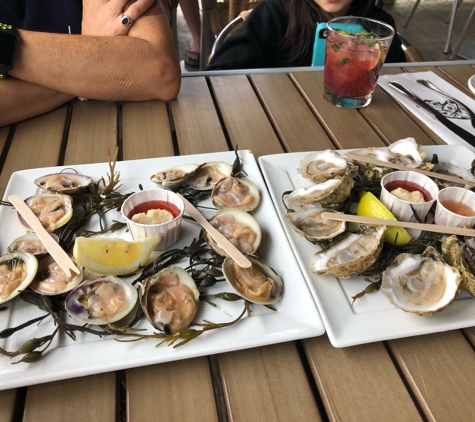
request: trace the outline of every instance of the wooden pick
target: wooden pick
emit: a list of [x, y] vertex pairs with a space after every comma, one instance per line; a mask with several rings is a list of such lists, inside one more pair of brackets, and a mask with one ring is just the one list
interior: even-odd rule
[[8, 199], [34, 231], [45, 247], [48, 252], [64, 272], [66, 275], [71, 276], [73, 272], [79, 275], [80, 271], [68, 255], [50, 235], [33, 212], [19, 195], [10, 195]]
[[408, 171], [413, 171], [427, 176], [433, 178], [435, 178], [465, 185], [475, 186], [475, 182], [470, 181], [465, 179], [454, 176], [447, 175], [434, 172], [411, 168], [405, 166], [384, 161], [364, 156], [351, 153], [345, 153], [344, 156], [349, 159], [365, 162], [379, 166], [391, 168], [399, 170]]
[[450, 234], [474, 237], [475, 235], [475, 230], [465, 228], [432, 224], [427, 224], [411, 222], [407, 222], [394, 220], [389, 220], [345, 214], [325, 212], [322, 212], [322, 217], [330, 220], [351, 222], [374, 225], [383, 225], [401, 227], [445, 234]]
[[207, 221], [205, 217], [186, 199], [182, 195], [178, 194], [183, 201], [184, 202], [185, 210], [192, 218], [202, 226], [225, 252], [242, 268], [248, 268], [252, 267], [252, 263], [223, 235]]

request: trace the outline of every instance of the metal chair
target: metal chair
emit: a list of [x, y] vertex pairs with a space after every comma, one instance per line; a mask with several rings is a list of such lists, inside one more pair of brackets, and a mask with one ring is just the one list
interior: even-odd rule
[[[244, 12], [234, 19], [220, 32], [216, 38], [211, 50], [211, 54], [209, 56], [209, 61], [213, 55], [216, 51], [224, 42], [228, 37], [233, 35], [239, 28], [250, 13], [252, 11], [248, 11]], [[407, 62], [421, 62], [425, 61], [422, 55], [416, 47], [411, 45], [409, 41], [400, 34], [398, 32], [397, 35], [401, 41], [402, 46]]]
[[463, 28], [461, 33], [457, 41], [452, 49], [452, 52], [449, 58], [450, 60], [454, 60], [454, 59], [457, 55], [469, 29], [475, 17], [475, 7], [474, 5], [470, 14], [464, 27]]
[[[447, 36], [446, 41], [444, 48], [443, 53], [446, 54], [450, 52], [450, 42], [456, 10], [462, 2], [464, 0], [454, 0], [449, 17], [444, 22], [449, 24]], [[416, 0], [416, 1], [402, 26], [406, 28], [413, 16], [415, 11], [419, 4], [421, 0]]]

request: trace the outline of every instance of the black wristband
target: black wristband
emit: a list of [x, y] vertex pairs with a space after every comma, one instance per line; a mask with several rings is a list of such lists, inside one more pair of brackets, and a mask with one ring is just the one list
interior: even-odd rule
[[17, 44], [17, 36], [15, 35], [13, 26], [9, 24], [1, 23], [0, 21], [0, 79], [6, 79], [8, 76], [8, 71], [13, 68]]

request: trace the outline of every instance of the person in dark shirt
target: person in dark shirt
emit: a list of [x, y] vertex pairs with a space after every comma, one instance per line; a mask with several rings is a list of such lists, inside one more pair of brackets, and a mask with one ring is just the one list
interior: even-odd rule
[[176, 97], [180, 88], [181, 76], [179, 64], [169, 23], [160, 0], [0, 0], [0, 22], [13, 26], [18, 42], [13, 69], [9, 71], [8, 78], [0, 80], [0, 127], [49, 111], [75, 97], [83, 97], [102, 100], [128, 101], [157, 99], [170, 100]]
[[[336, 17], [349, 15], [366, 17], [382, 21], [396, 28], [392, 16], [375, 5], [373, 0], [261, 0], [259, 4], [254, 8], [235, 35], [229, 37], [215, 53], [206, 70], [265, 68], [311, 66], [312, 61], [314, 37], [318, 23], [328, 21]], [[385, 62], [405, 62], [405, 56], [399, 39], [395, 35]]]

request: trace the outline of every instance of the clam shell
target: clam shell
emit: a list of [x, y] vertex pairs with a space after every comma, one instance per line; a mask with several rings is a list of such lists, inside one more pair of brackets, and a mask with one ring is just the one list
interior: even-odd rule
[[281, 300], [284, 294], [284, 284], [282, 279], [274, 270], [264, 263], [254, 257], [246, 256], [251, 262], [253, 266], [249, 269], [244, 269], [238, 266], [233, 259], [229, 257], [224, 260], [222, 267], [223, 273], [229, 285], [231, 286], [235, 293], [253, 303], [262, 304], [272, 304]]
[[31, 254], [22, 252], [15, 252], [13, 253], [6, 254], [0, 257], [0, 267], [1, 271], [0, 280], [0, 304], [8, 301], [17, 296], [20, 292], [28, 287], [33, 280], [37, 272], [38, 262], [35, 256]]
[[[66, 224], [71, 219], [73, 214], [72, 199], [70, 196], [63, 194], [41, 194], [35, 195], [26, 199], [25, 202], [33, 211], [47, 231], [51, 233], [52, 232]], [[33, 230], [18, 212], [17, 217], [21, 225], [28, 230]]]
[[80, 284], [69, 293], [65, 300], [65, 307], [69, 315], [73, 318], [87, 324], [98, 325], [103, 325], [118, 321], [131, 312], [137, 302], [138, 294], [136, 289], [129, 283], [115, 276], [105, 276], [84, 282]]
[[69, 292], [74, 288], [82, 281], [84, 272], [82, 267], [72, 258], [71, 258], [80, 271], [79, 275], [75, 273], [71, 276], [66, 275], [52, 257], [49, 255], [38, 261], [38, 270], [34, 280], [30, 285], [31, 289], [39, 294], [49, 296], [57, 295]]
[[[19, 237], [12, 242], [8, 248], [8, 252], [25, 252], [30, 253], [38, 257], [47, 254], [46, 249], [41, 241], [35, 233], [31, 232]], [[51, 237], [57, 242], [59, 242], [58, 236], [50, 232]]]
[[[239, 250], [245, 254], [252, 254], [256, 252], [260, 244], [262, 236], [262, 231], [256, 219], [247, 212], [237, 209], [225, 209], [217, 212], [210, 222], [221, 233]], [[222, 256], [227, 256], [226, 252], [212, 239], [208, 232], [205, 232], [205, 238], [212, 249]]]
[[214, 162], [208, 162], [203, 165], [190, 177], [189, 181], [189, 185], [193, 188], [197, 190], [210, 190], [222, 179], [231, 175], [232, 171], [232, 167], [229, 163], [220, 161], [216, 161]]
[[33, 181], [39, 188], [56, 193], [73, 194], [85, 189], [93, 183], [93, 179], [91, 177], [74, 173], [68, 173], [64, 172], [62, 173], [55, 173], [39, 177]]
[[240, 179], [230, 176], [219, 181], [213, 189], [211, 196], [212, 202], [218, 210], [229, 208], [233, 208], [248, 212], [254, 210], [260, 204], [260, 196], [258, 188], [252, 181], [245, 179]]
[[151, 177], [151, 181], [160, 185], [164, 188], [171, 189], [175, 188], [187, 182], [190, 178], [196, 171], [199, 168], [204, 165], [192, 164], [184, 164], [158, 172]]
[[145, 281], [140, 292], [140, 303], [145, 315], [149, 321], [155, 328], [168, 334], [173, 334], [188, 327], [191, 323], [197, 311], [199, 302], [199, 292], [193, 279], [186, 271], [179, 267], [175, 266], [171, 266], [163, 269]]

